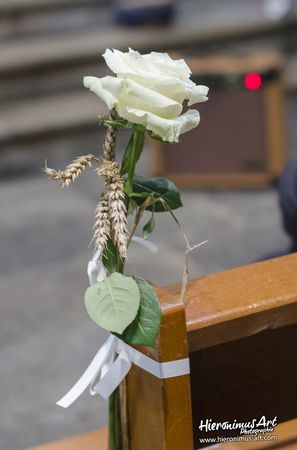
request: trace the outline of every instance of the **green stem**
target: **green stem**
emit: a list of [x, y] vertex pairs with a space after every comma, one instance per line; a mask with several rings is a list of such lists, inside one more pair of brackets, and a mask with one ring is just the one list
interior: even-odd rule
[[145, 133], [145, 129], [135, 127], [133, 133], [133, 137], [131, 149], [129, 156], [129, 160], [128, 177], [126, 183], [126, 193], [130, 196], [133, 192], [133, 176], [134, 178], [136, 164], [142, 152], [144, 144]]
[[116, 392], [114, 392], [110, 395], [109, 400], [109, 450], [117, 450], [117, 436], [116, 415]]
[[[127, 399], [127, 388], [125, 380], [124, 380], [121, 385], [109, 398], [109, 450], [129, 450], [129, 435], [128, 422]], [[123, 158], [121, 171], [122, 175], [127, 174], [127, 180], [125, 184], [125, 191], [127, 195], [127, 211], [129, 207], [130, 196], [133, 192], [133, 181], [136, 164], [143, 150], [145, 134], [145, 129], [142, 127], [135, 126], [134, 130]], [[124, 264], [117, 251], [116, 264], [117, 272], [124, 273]], [[118, 407], [117, 406], [117, 401], [119, 402]]]

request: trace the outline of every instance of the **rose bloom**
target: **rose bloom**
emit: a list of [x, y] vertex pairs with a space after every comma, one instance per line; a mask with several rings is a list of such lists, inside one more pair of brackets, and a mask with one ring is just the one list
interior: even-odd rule
[[197, 85], [190, 80], [191, 72], [184, 59], [174, 60], [167, 54], [153, 52], [149, 54], [142, 55], [131, 49], [127, 52], [107, 49], [103, 56], [108, 66], [117, 76], [108, 76], [101, 78], [88, 76], [84, 78], [84, 86], [88, 88], [104, 101], [110, 110], [115, 108], [119, 116], [133, 123], [142, 125], [148, 130], [159, 136], [165, 141], [178, 142], [180, 134], [189, 131], [198, 125], [200, 120], [199, 112], [195, 109], [189, 109], [182, 114], [184, 103], [187, 99], [189, 106], [199, 102], [207, 101], [208, 87], [201, 85]]

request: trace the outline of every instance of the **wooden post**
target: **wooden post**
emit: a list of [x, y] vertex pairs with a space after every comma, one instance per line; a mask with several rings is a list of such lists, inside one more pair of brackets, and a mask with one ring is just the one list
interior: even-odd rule
[[[128, 376], [128, 397], [131, 446], [131, 450], [193, 450], [192, 422], [190, 388], [190, 379], [189, 375], [161, 380], [134, 366]], [[156, 352], [143, 348], [144, 353], [161, 362], [171, 361], [188, 357], [186, 327], [184, 306], [177, 299], [164, 289], [159, 289], [158, 294], [161, 301], [163, 315], [158, 344]]]

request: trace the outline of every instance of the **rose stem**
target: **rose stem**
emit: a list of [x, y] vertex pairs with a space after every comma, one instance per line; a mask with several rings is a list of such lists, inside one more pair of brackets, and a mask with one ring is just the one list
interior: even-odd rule
[[116, 407], [115, 409], [116, 403], [116, 391], [110, 395], [109, 400], [109, 450], [118, 450], [117, 446], [116, 431], [117, 427], [116, 422]]

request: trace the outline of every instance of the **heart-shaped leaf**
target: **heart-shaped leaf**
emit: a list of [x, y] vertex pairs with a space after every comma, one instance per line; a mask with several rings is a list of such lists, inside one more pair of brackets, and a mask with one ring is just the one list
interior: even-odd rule
[[[141, 205], [144, 201], [147, 196], [152, 195], [156, 198], [162, 198], [166, 203], [171, 210], [177, 209], [182, 206], [180, 194], [176, 186], [169, 180], [165, 178], [160, 177], [146, 178], [135, 175], [133, 179], [133, 193], [138, 194], [134, 196], [134, 198], [138, 205]], [[167, 211], [166, 207], [160, 202], [155, 202], [155, 212], [162, 212]], [[152, 205], [146, 209], [152, 210]], [[142, 196], [138, 197], [139, 192]]]
[[103, 328], [109, 331], [121, 334], [136, 317], [140, 304], [140, 292], [137, 283], [132, 277], [122, 275], [116, 271], [104, 280], [91, 286], [86, 290], [85, 297], [85, 303], [87, 311], [93, 321]]
[[157, 336], [160, 328], [161, 318], [161, 308], [155, 291], [144, 279], [134, 276], [133, 277], [136, 282], [140, 292], [140, 307], [135, 319], [123, 333], [122, 338], [127, 344], [138, 344], [153, 347], [155, 346]]

